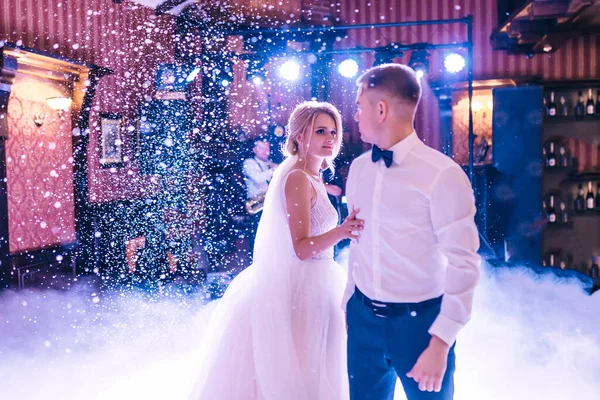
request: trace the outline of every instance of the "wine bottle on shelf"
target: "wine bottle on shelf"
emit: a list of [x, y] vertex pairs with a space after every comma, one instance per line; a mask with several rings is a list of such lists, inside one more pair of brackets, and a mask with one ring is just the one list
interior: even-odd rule
[[561, 144], [559, 148], [559, 165], [563, 167], [567, 167], [569, 162], [569, 159], [567, 150], [565, 146]]
[[552, 266], [551, 267], [555, 266], [556, 258], [555, 254], [554, 253], [550, 253], [549, 257], [548, 266]]
[[546, 146], [543, 146], [542, 149], [542, 158], [545, 164], [546, 162], [547, 164], [547, 153]]
[[567, 211], [565, 202], [563, 201], [561, 201], [559, 206], [560, 210], [560, 222], [563, 223], [568, 223], [569, 221], [568, 211]]
[[554, 92], [551, 92], [550, 97], [550, 102], [549, 102], [547, 107], [548, 109], [548, 116], [553, 117], [555, 117], [557, 114], [557, 108], [554, 99]]
[[549, 200], [549, 206], [546, 210], [547, 219], [549, 223], [553, 224], [557, 222], [557, 215], [556, 210], [554, 206], [554, 195], [550, 195]]
[[547, 166], [551, 168], [556, 166], [556, 157], [554, 147], [554, 142], [550, 142], [549, 146], [549, 150], [546, 156], [546, 162]]
[[565, 270], [567, 267], [567, 262], [563, 259], [561, 259], [559, 265], [560, 269]]
[[591, 87], [588, 91], [588, 99], [586, 103], [586, 114], [589, 115], [593, 115], [595, 111], [594, 102], [593, 97], [592, 90]]
[[578, 117], [583, 117], [585, 113], [585, 108], [583, 99], [583, 92], [579, 90], [578, 95], [578, 101], [575, 107], [574, 112], [575, 116]]
[[595, 107], [595, 113], [596, 115], [600, 115], [600, 90], [598, 90], [597, 93], [597, 95]]
[[577, 213], [581, 213], [584, 211], [585, 207], [584, 191], [581, 183], [578, 186], [578, 194], [575, 200], [574, 208]]
[[586, 209], [589, 210], [593, 210], [595, 207], [595, 198], [593, 192], [593, 188], [591, 180], [588, 184], [588, 192], [586, 198]]
[[568, 116], [569, 113], [568, 108], [566, 102], [566, 100], [564, 96], [561, 96], [560, 99], [560, 115], [564, 117]]

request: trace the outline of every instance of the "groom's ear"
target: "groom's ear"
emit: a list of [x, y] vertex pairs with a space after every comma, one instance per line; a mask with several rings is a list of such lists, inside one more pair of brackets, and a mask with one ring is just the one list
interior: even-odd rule
[[378, 118], [380, 122], [384, 121], [387, 117], [389, 112], [389, 106], [387, 102], [383, 101], [379, 101], [377, 104], [377, 108]]

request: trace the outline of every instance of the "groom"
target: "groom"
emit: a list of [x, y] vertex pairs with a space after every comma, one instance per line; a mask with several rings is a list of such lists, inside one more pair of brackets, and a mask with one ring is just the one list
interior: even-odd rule
[[385, 64], [368, 70], [358, 80], [357, 112], [356, 117], [363, 141], [373, 144], [373, 149], [353, 161], [347, 183], [348, 209], [360, 209], [360, 218], [366, 220], [360, 240], [351, 244], [348, 265], [348, 284], [344, 298], [347, 315], [348, 335], [348, 366], [351, 400], [371, 399], [376, 400], [392, 399], [396, 380], [398, 376], [409, 400], [453, 399], [455, 360], [454, 345], [458, 333], [470, 318], [473, 294], [479, 278], [478, 233], [473, 219], [476, 212], [473, 193], [469, 180], [459, 165], [449, 158], [421, 142], [414, 130], [414, 115], [421, 96], [421, 86], [413, 70], [400, 64]]

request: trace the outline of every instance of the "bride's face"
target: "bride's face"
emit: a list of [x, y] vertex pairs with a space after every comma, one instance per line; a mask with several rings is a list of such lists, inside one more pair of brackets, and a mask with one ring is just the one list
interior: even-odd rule
[[314, 126], [311, 132], [311, 126], [308, 126], [307, 130], [303, 136], [303, 147], [307, 149], [307, 154], [316, 157], [322, 158], [331, 157], [333, 153], [338, 132], [337, 133], [334, 119], [330, 116], [326, 114], [319, 114], [315, 119]]

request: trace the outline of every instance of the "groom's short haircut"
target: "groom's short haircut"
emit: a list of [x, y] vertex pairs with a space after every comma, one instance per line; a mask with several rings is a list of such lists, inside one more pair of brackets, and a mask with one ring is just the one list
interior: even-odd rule
[[376, 89], [392, 97], [407, 103], [417, 106], [421, 97], [421, 86], [418, 78], [416, 74], [410, 67], [400, 64], [384, 64], [372, 68], [363, 73], [357, 80], [357, 84], [363, 90]]

